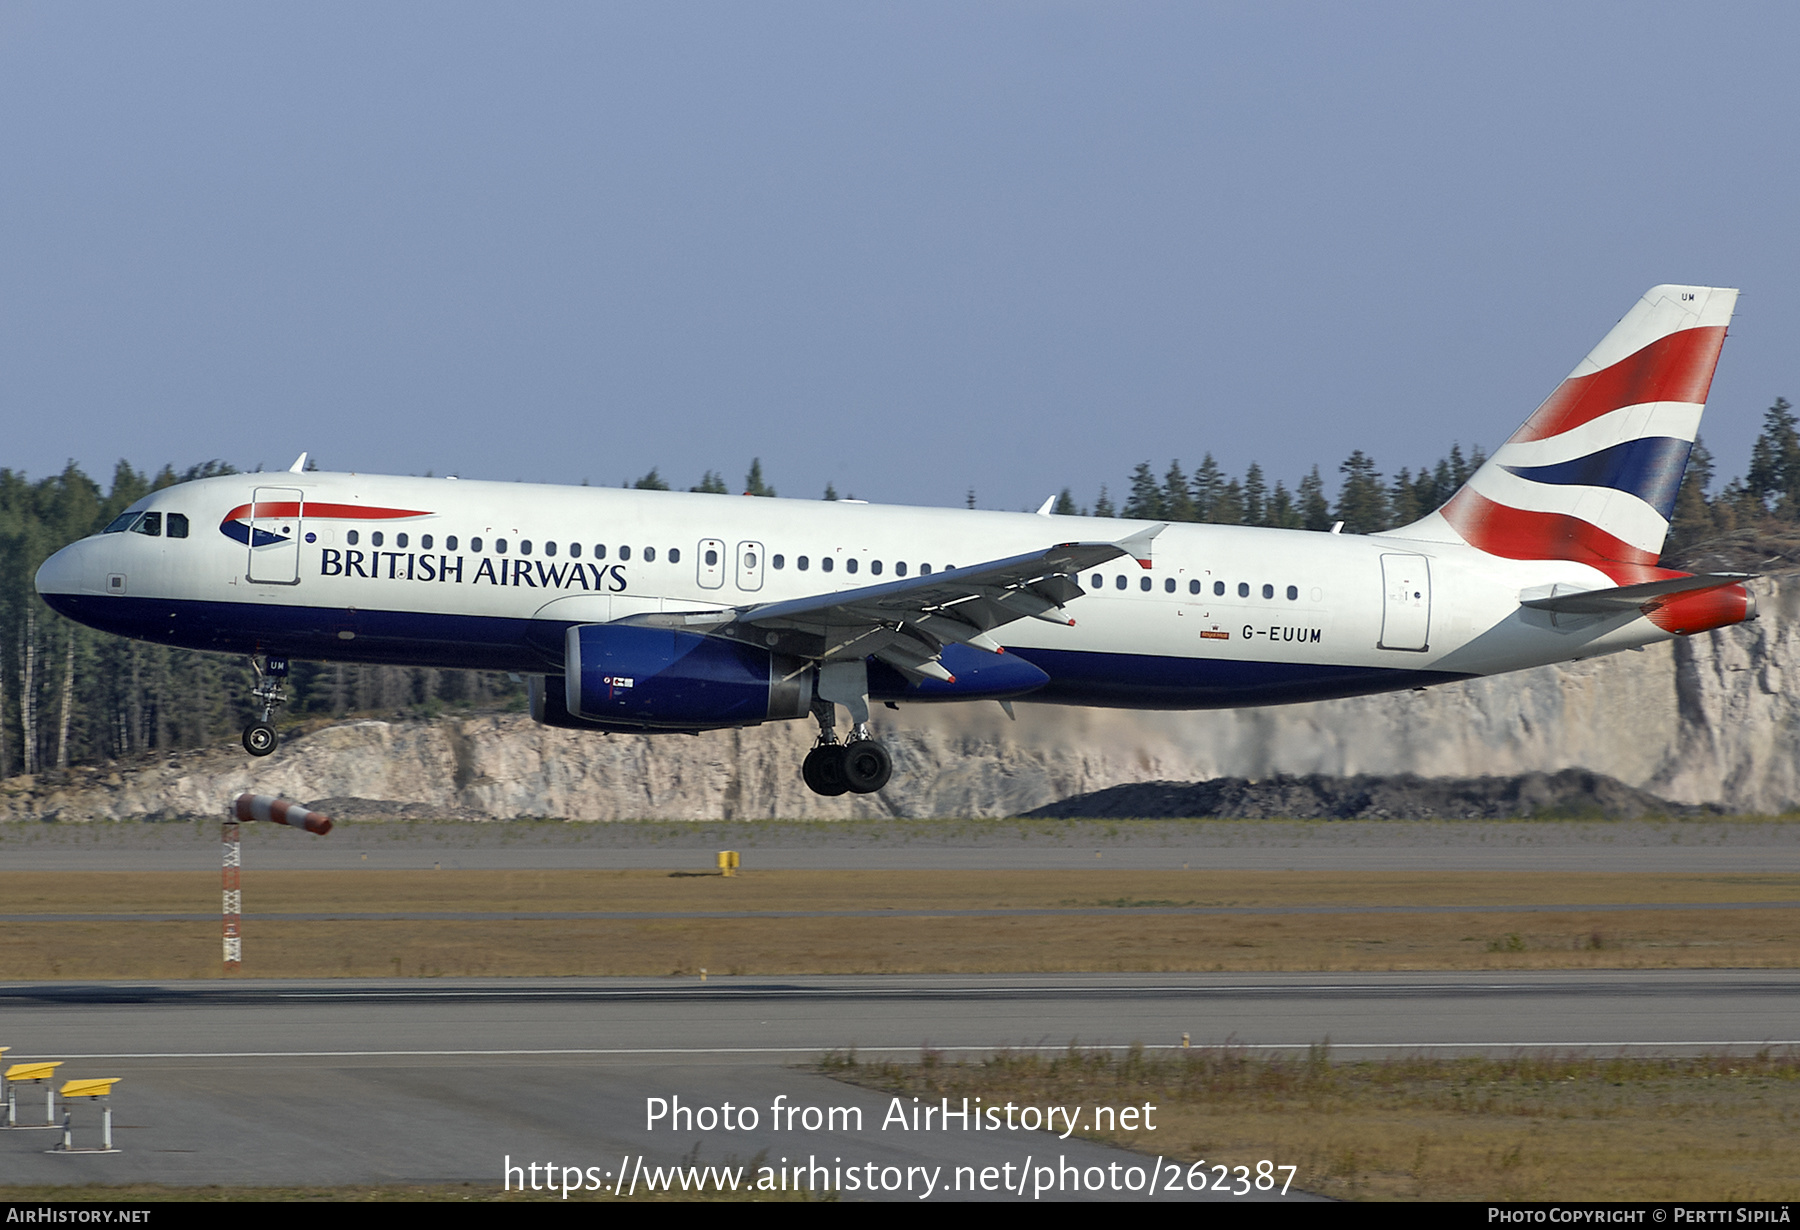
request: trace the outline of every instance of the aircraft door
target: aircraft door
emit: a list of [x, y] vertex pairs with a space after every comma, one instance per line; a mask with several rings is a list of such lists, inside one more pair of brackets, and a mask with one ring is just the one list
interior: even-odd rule
[[299, 489], [278, 487], [257, 487], [254, 492], [249, 518], [248, 579], [254, 583], [294, 585], [299, 583], [299, 551], [305, 495]]
[[750, 592], [758, 591], [762, 588], [765, 562], [762, 544], [755, 542], [741, 542], [737, 545], [736, 558], [736, 575], [738, 589]]
[[1378, 647], [1383, 649], [1418, 652], [1427, 651], [1431, 601], [1429, 566], [1427, 558], [1416, 554], [1383, 554], [1381, 558], [1384, 592], [1382, 628]]
[[696, 553], [698, 573], [698, 583], [702, 588], [715, 589], [722, 587], [725, 571], [725, 545], [720, 539], [701, 539]]

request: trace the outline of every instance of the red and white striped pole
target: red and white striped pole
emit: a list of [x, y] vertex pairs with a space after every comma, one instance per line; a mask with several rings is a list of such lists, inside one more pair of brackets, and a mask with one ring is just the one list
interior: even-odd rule
[[241, 959], [241, 902], [240, 873], [241, 867], [239, 823], [234, 819], [228, 819], [222, 824], [223, 960], [227, 971], [238, 969]]
[[223, 897], [223, 957], [226, 970], [239, 968], [241, 961], [241, 859], [240, 822], [265, 821], [303, 829], [316, 835], [326, 835], [334, 825], [328, 816], [307, 810], [296, 803], [278, 797], [245, 793], [234, 798], [229, 818], [222, 825], [223, 855], [222, 875]]

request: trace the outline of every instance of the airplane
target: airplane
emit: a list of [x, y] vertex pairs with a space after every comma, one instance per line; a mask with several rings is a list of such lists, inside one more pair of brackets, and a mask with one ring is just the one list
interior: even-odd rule
[[[1648, 291], [1526, 421], [1441, 508], [1406, 526], [1372, 535], [1102, 519], [1036, 514], [305, 471], [229, 475], [184, 483], [146, 495], [99, 533], [58, 550], [36, 573], [37, 590], [58, 613], [98, 629], [161, 644], [250, 655], [262, 715], [242, 733], [252, 756], [276, 750], [275, 712], [291, 658], [496, 671], [529, 676], [532, 716], [546, 725], [599, 732], [691, 732], [813, 717], [819, 730], [801, 774], [819, 795], [876, 792], [889, 782], [892, 758], [870, 728], [870, 704], [1013, 701], [1152, 709], [1234, 708], [1414, 689], [1630, 649], [1755, 618], [1748, 573], [1683, 574], [1657, 563], [1738, 291], [1666, 284]], [[838, 708], [849, 714], [849, 739], [837, 738]]]

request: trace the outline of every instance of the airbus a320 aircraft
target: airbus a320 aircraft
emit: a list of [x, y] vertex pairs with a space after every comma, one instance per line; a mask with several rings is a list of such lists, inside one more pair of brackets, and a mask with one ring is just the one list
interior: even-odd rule
[[[303, 472], [216, 477], [163, 489], [137, 502], [102, 532], [60, 550], [37, 572], [37, 589], [57, 612], [99, 629], [163, 644], [252, 655], [263, 716], [243, 733], [252, 755], [274, 751], [273, 714], [290, 657], [529, 674], [533, 716], [545, 724], [602, 732], [699, 731], [813, 716], [820, 731], [802, 774], [819, 794], [878, 791], [890, 778], [890, 757], [869, 730], [869, 702], [1015, 701], [1168, 709], [1256, 706], [1407, 689], [1604, 654], [1733, 624], [1755, 616], [1744, 574], [1691, 575], [1658, 568], [1659, 554], [1737, 294], [1736, 290], [1664, 285], [1650, 290], [1445, 506], [1403, 529], [1363, 535], [641, 491]], [[837, 707], [849, 711], [849, 741], [836, 737]]]

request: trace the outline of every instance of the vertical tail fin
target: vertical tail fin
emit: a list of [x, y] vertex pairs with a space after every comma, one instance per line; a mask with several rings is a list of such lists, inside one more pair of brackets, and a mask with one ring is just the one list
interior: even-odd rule
[[1656, 564], [1738, 292], [1733, 289], [1664, 285], [1649, 290], [1532, 415], [1441, 509], [1393, 535], [1443, 541], [1458, 540], [1505, 558], [1575, 560], [1601, 567]]

